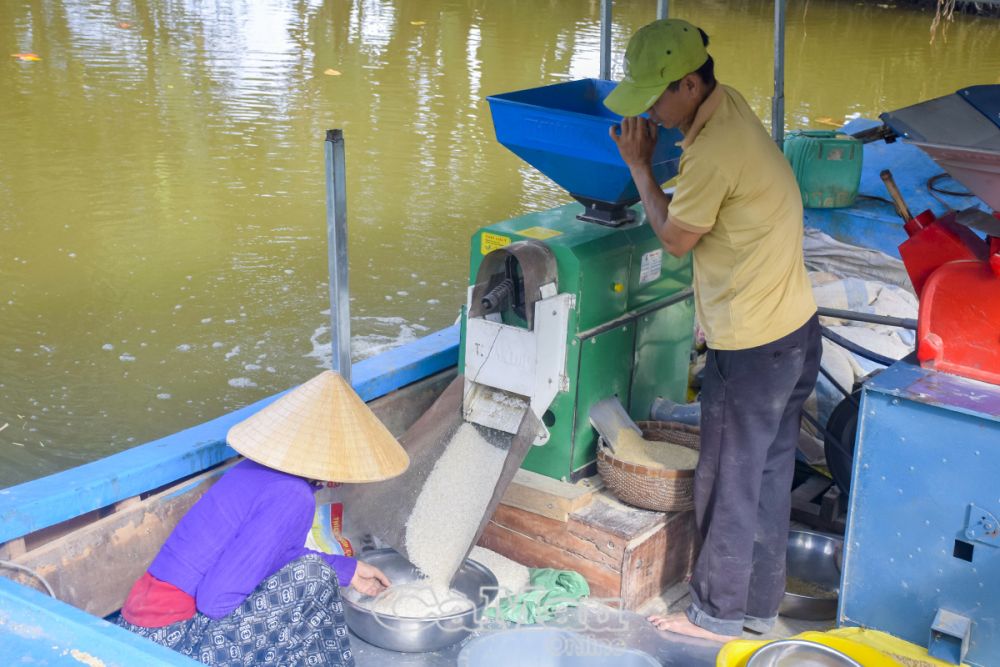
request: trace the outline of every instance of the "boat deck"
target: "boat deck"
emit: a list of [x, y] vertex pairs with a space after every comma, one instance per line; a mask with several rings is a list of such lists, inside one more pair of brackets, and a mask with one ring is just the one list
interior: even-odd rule
[[[687, 638], [657, 631], [644, 616], [634, 612], [621, 611], [596, 603], [588, 603], [576, 608], [570, 608], [546, 625], [576, 632], [594, 641], [616, 647], [625, 647], [644, 652], [654, 657], [665, 667], [713, 667], [720, 645], [709, 641]], [[351, 640], [358, 667], [373, 667], [387, 665], [406, 667], [455, 667], [461, 649], [475, 637], [501, 631], [509, 627], [522, 627], [496, 624], [484, 628], [465, 641], [442, 650], [430, 653], [408, 654], [385, 650], [366, 643], [352, 635]]]

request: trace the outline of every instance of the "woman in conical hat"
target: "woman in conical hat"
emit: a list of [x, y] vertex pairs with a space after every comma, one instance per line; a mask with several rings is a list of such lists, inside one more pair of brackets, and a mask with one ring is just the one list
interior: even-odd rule
[[339, 588], [352, 585], [361, 593], [373, 596], [391, 584], [379, 569], [348, 557], [312, 551], [304, 546], [315, 512], [314, 491], [327, 481], [356, 483], [386, 480], [403, 472], [410, 462], [404, 450], [340, 375], [326, 371], [233, 427], [227, 435], [227, 443], [246, 458], [229, 469], [182, 518], [144, 575], [134, 585], [122, 609], [119, 625], [190, 657], [212, 665], [278, 664], [285, 665], [353, 665]]

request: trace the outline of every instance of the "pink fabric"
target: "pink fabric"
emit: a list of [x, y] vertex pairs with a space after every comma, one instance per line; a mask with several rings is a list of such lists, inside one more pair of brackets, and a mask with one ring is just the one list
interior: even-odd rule
[[196, 611], [195, 598], [171, 584], [158, 580], [147, 571], [133, 586], [122, 608], [121, 614], [130, 624], [150, 628], [158, 628], [192, 618]]

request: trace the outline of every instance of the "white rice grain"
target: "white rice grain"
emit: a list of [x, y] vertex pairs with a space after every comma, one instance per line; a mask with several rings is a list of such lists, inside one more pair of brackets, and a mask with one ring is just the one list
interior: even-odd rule
[[508, 452], [494, 446], [484, 439], [472, 424], [463, 422], [428, 476], [406, 525], [406, 545], [411, 562], [419, 568], [432, 583], [447, 587], [463, 560], [490, 502]]
[[530, 575], [529, 568], [489, 549], [475, 545], [468, 557], [491, 570], [498, 580], [498, 598], [520, 594], [528, 588], [530, 581]]
[[435, 585], [427, 579], [413, 582], [393, 585], [371, 600], [370, 609], [376, 613], [408, 618], [437, 618], [466, 612], [474, 607], [473, 602], [457, 591]]

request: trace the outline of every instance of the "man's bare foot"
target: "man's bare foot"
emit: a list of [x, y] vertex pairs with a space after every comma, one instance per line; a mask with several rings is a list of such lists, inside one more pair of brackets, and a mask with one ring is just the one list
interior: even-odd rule
[[704, 639], [721, 643], [726, 643], [738, 637], [722, 635], [711, 632], [692, 623], [684, 612], [662, 616], [652, 615], [647, 618], [657, 629], [686, 636]]

